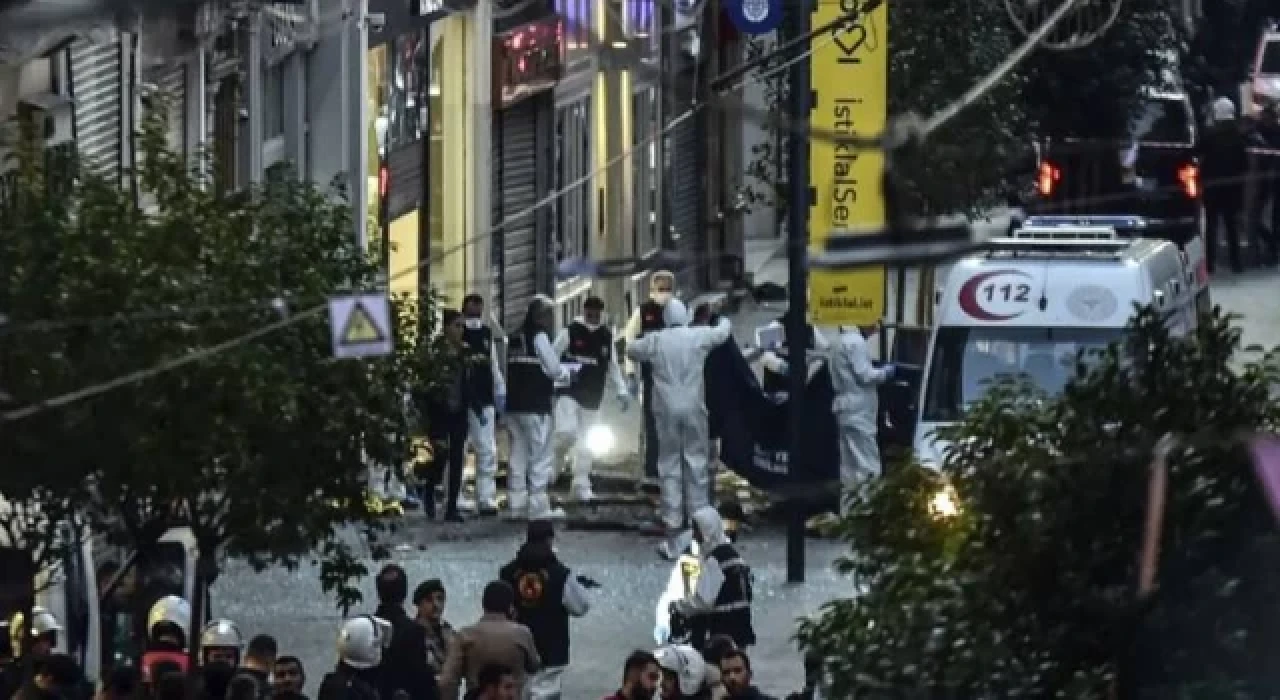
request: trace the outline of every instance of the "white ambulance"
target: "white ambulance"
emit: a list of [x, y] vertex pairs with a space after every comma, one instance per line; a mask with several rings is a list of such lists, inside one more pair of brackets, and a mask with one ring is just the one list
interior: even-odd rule
[[912, 447], [921, 464], [939, 466], [947, 446], [935, 436], [938, 428], [959, 421], [965, 409], [983, 396], [991, 381], [1006, 375], [1021, 375], [1051, 395], [1060, 392], [1072, 375], [1078, 352], [1104, 348], [1121, 339], [1137, 305], [1152, 305], [1168, 314], [1168, 322], [1175, 333], [1187, 333], [1196, 322], [1196, 274], [1176, 245], [1167, 241], [1119, 237], [1112, 227], [1055, 225], [1043, 227], [1025, 226], [1006, 238], [993, 240], [988, 250], [957, 260], [935, 293], [935, 324], [928, 351]]

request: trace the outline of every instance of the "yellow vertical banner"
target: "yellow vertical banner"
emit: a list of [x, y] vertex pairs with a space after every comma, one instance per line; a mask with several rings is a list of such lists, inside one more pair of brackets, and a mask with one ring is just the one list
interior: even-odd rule
[[[888, 0], [874, 10], [854, 17], [864, 0], [818, 0], [810, 23], [813, 29], [832, 23], [843, 15], [851, 15], [851, 22], [839, 26], [833, 33], [814, 36], [811, 59], [812, 123], [813, 130], [872, 137], [881, 133], [887, 124], [888, 42]], [[880, 228], [886, 220], [882, 178], [885, 157], [878, 151], [858, 151], [849, 145], [814, 139], [810, 144], [809, 170], [813, 197], [809, 219], [809, 242], [811, 249], [821, 249], [830, 235]], [[871, 324], [885, 313], [885, 267], [850, 270], [810, 270], [809, 304], [815, 325], [823, 326]]]

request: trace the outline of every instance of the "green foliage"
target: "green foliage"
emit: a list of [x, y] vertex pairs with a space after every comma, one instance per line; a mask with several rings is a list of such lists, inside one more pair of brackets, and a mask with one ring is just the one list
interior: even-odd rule
[[[889, 114], [898, 115], [913, 111], [928, 117], [952, 102], [998, 66], [1023, 39], [1010, 22], [1002, 0], [947, 0], [940, 2], [889, 2], [889, 27], [880, 29], [881, 37], [887, 35], [889, 50]], [[960, 212], [973, 214], [997, 204], [1004, 193], [1005, 173], [1029, 143], [1029, 127], [1018, 98], [1025, 79], [1016, 71], [930, 137], [924, 149], [902, 156], [894, 166], [908, 186], [906, 208], [913, 214], [945, 215]]]
[[1203, 4], [1204, 14], [1192, 35], [1183, 45], [1182, 60], [1184, 72], [1189, 81], [1198, 88], [1197, 96], [1202, 102], [1207, 96], [1208, 89], [1236, 98], [1238, 85], [1246, 79], [1253, 68], [1260, 36], [1267, 20], [1280, 18], [1280, 8], [1271, 0], [1217, 0]]
[[431, 382], [435, 335], [418, 327], [434, 328], [435, 299], [394, 301], [399, 321], [396, 356], [365, 361], [332, 359], [325, 301], [330, 294], [384, 288], [381, 262], [357, 248], [351, 210], [342, 192], [324, 191], [275, 168], [262, 184], [222, 196], [202, 173], [217, 172], [206, 160], [192, 165], [166, 147], [164, 113], [149, 114], [140, 136], [142, 163], [135, 175], [143, 204], [127, 188], [84, 172], [66, 196], [53, 196], [38, 175], [39, 158], [26, 157], [15, 203], [0, 215], [0, 259], [6, 260], [0, 291], [11, 324], [4, 335], [5, 389], [19, 406], [72, 392], [257, 332], [256, 337], [169, 372], [39, 414], [1, 431], [6, 464], [23, 465], [0, 474], [0, 493], [7, 494], [25, 478], [75, 487], [78, 504], [97, 528], [113, 533], [145, 557], [167, 527], [189, 522], [204, 553], [225, 552], [262, 567], [272, 564], [294, 566], [319, 551], [325, 585], [351, 603], [350, 579], [362, 568], [339, 536], [351, 525], [376, 533], [380, 525], [365, 505], [366, 461], [400, 466], [408, 456], [413, 425], [403, 399], [411, 387]]
[[[785, 217], [788, 161], [788, 133], [774, 125], [764, 128], [763, 138], [751, 145], [750, 158], [745, 165], [741, 194], [748, 209], [759, 207], [774, 207], [779, 218]], [[786, 109], [789, 91], [789, 71], [777, 71], [776, 63], [768, 62], [750, 73], [750, 80], [759, 84], [764, 104], [769, 111], [777, 113]], [[744, 52], [744, 63], [759, 59], [775, 49], [777, 42], [772, 37], [747, 37], [743, 44]]]
[[[1044, 396], [1017, 382], [997, 384], [941, 437], [952, 445], [939, 473], [908, 465], [854, 493], [840, 531], [854, 552], [839, 565], [852, 576], [858, 596], [833, 602], [799, 627], [801, 645], [825, 658], [836, 697], [1016, 697], [1107, 698], [1119, 674], [1126, 680], [1120, 698], [1270, 697], [1277, 679], [1268, 658], [1280, 639], [1273, 601], [1280, 592], [1280, 571], [1268, 563], [1280, 552], [1275, 523], [1260, 496], [1247, 458], [1236, 439], [1240, 434], [1277, 429], [1280, 411], [1269, 390], [1280, 377], [1275, 355], [1246, 356], [1230, 319], [1215, 311], [1188, 338], [1172, 338], [1155, 312], [1143, 311], [1131, 325], [1128, 344], [1079, 361], [1073, 380], [1059, 397]], [[1151, 447], [1169, 432], [1182, 438], [1172, 458], [1158, 594], [1140, 602], [1135, 591]], [[928, 504], [945, 482], [958, 494], [961, 515], [947, 519], [933, 515]]]
[[1124, 0], [1116, 23], [1090, 45], [1070, 51], [1039, 50], [1030, 55], [1021, 69], [1024, 76], [1022, 99], [1038, 137], [1120, 138], [1126, 131], [1130, 116], [1141, 104], [1141, 87], [1161, 85], [1162, 70], [1168, 68], [1179, 47], [1173, 4], [1163, 0]]

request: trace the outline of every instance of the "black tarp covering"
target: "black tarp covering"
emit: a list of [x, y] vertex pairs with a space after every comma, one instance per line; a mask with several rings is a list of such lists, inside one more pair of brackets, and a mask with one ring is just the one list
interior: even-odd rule
[[790, 460], [788, 452], [790, 418], [788, 401], [779, 403], [765, 395], [756, 376], [733, 338], [709, 355], [705, 371], [706, 400], [712, 436], [721, 438], [720, 460], [754, 487], [769, 490], [802, 484], [814, 484], [837, 480], [839, 475], [838, 428], [831, 408], [834, 395], [826, 365], [810, 378], [804, 400], [804, 437], [799, 454]]

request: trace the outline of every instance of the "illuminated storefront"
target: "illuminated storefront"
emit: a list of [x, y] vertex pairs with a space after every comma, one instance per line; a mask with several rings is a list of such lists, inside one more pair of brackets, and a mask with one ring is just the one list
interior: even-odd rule
[[428, 122], [427, 81], [429, 66], [426, 22], [410, 15], [407, 3], [396, 0], [369, 0], [370, 12], [382, 14], [386, 20], [378, 32], [370, 28], [366, 61], [367, 117], [366, 136], [368, 143], [367, 181], [369, 210], [367, 216], [370, 241], [380, 246], [389, 275], [392, 294], [419, 295], [420, 275], [414, 268], [420, 258], [421, 216], [426, 197], [424, 184], [425, 136]]

